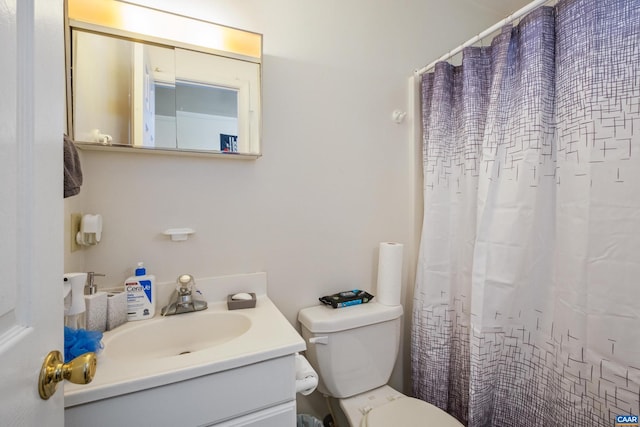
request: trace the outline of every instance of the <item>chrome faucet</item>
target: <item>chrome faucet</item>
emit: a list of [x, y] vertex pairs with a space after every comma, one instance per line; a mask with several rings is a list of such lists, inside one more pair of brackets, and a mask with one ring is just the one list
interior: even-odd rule
[[207, 309], [207, 302], [202, 300], [193, 299], [193, 293], [197, 291], [195, 287], [195, 280], [191, 275], [185, 274], [178, 277], [175, 295], [175, 299], [166, 306], [161, 309], [161, 316], [166, 316], [198, 311]]

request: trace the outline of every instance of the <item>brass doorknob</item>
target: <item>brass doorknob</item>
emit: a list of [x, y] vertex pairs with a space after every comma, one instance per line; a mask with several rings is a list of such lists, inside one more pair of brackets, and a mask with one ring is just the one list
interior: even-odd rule
[[41, 398], [45, 400], [49, 399], [55, 392], [57, 387], [57, 383], [63, 380], [67, 380], [73, 383], [80, 384], [87, 384], [91, 382], [94, 377], [96, 371], [97, 361], [96, 354], [92, 352], [79, 356], [67, 363], [63, 363], [62, 354], [58, 351], [54, 350], [47, 355], [42, 366], [39, 378], [39, 393]]

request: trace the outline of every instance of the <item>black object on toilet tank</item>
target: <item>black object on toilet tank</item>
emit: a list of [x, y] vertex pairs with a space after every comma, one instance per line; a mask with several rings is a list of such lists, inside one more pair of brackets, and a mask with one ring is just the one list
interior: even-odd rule
[[340, 292], [335, 294], [321, 297], [318, 299], [324, 304], [329, 305], [335, 308], [340, 308], [367, 303], [372, 300], [374, 296], [362, 290], [355, 289], [353, 290]]

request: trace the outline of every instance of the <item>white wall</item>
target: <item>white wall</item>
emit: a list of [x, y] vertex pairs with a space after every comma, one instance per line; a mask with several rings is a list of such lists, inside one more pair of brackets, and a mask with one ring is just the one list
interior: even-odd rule
[[[104, 217], [103, 241], [99, 246], [67, 255], [65, 266], [107, 273], [103, 285], [116, 285], [130, 274], [137, 261], [143, 260], [160, 281], [174, 280], [181, 273], [205, 276], [261, 271], [268, 272], [270, 297], [295, 326], [298, 309], [317, 303], [317, 297], [354, 287], [375, 291], [378, 243], [382, 241], [397, 241], [405, 243], [404, 287], [409, 317], [419, 227], [421, 176], [418, 149], [410, 140], [411, 123], [397, 124], [390, 119], [393, 109], [408, 109], [408, 78], [411, 73], [523, 5], [522, 0], [505, 1], [503, 17], [472, 0], [352, 1], [236, 0], [191, 0], [187, 1], [154, 0], [154, 6], [264, 34], [263, 103], [263, 156], [256, 161], [242, 161], [82, 151], [85, 182], [77, 202], [84, 212], [101, 213]], [[173, 243], [159, 233], [170, 227], [193, 227], [197, 233], [187, 242]], [[391, 385], [409, 391], [409, 381], [402, 381], [410, 369], [406, 350], [396, 369]], [[317, 397], [309, 410], [320, 415], [327, 412]]]

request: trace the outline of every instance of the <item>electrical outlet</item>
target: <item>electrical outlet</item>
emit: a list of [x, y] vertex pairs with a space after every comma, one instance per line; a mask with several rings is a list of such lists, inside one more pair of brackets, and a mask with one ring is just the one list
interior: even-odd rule
[[82, 213], [72, 213], [70, 221], [70, 252], [74, 252], [82, 248], [78, 244], [76, 240], [76, 235], [80, 230], [82, 218]]

